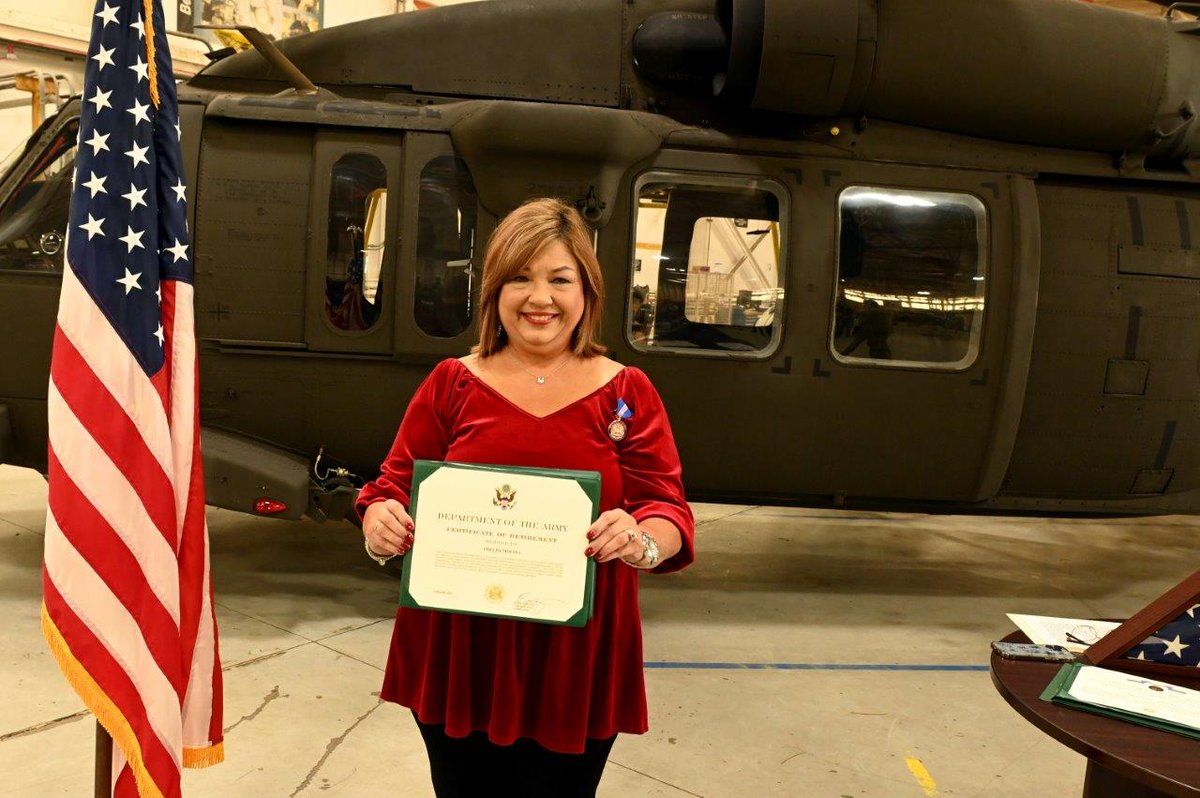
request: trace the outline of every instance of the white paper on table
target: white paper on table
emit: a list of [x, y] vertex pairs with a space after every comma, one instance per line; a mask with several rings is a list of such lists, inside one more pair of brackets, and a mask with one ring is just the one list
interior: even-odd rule
[[1079, 669], [1068, 691], [1070, 697], [1082, 702], [1137, 714], [1200, 730], [1200, 691], [1182, 687], [1135, 675], [1092, 666], [1084, 666]]
[[1088, 629], [1095, 630], [1098, 639], [1119, 626], [1118, 623], [1094, 620], [1018, 614], [1009, 613], [1008, 617], [1034, 644], [1049, 645], [1059, 645], [1074, 653], [1081, 653], [1087, 650], [1088, 645], [1073, 642], [1066, 637], [1069, 633], [1087, 640], [1087, 637], [1079, 632]]

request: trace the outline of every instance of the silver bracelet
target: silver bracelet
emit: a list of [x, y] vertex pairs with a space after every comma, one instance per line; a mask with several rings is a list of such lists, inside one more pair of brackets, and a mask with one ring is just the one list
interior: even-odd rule
[[660, 556], [657, 541], [649, 533], [644, 530], [640, 530], [641, 532], [643, 547], [643, 556], [636, 562], [632, 562], [624, 561], [630, 566], [640, 570], [649, 570], [654, 568], [659, 564]]
[[396, 556], [396, 554], [380, 555], [371, 549], [367, 538], [364, 534], [364, 547], [368, 555], [380, 565], [382, 566]]

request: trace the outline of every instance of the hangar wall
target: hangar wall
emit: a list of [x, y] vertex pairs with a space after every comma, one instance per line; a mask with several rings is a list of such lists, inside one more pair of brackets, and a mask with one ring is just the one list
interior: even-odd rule
[[[60, 87], [66, 93], [81, 91], [93, 4], [90, 0], [0, 0], [0, 86], [11, 76], [33, 72], [53, 77], [61, 76]], [[323, 26], [328, 27], [431, 5], [447, 5], [470, 0], [435, 0], [431, 2], [411, 0], [323, 0]], [[32, 98], [29, 93], [9, 88], [0, 88], [0, 160], [21, 145], [33, 130]], [[170, 39], [177, 74], [182, 77], [190, 76], [203, 67], [207, 48], [198, 42], [177, 36]], [[180, 0], [161, 0], [169, 30], [175, 30]], [[52, 114], [57, 108], [50, 102], [44, 106], [44, 114]]]

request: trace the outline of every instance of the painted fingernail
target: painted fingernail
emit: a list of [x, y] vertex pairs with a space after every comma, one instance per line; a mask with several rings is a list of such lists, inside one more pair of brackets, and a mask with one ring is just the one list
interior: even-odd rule
[[587, 538], [590, 540], [594, 539], [596, 535], [596, 532], [590, 530], [587, 534]]
[[406, 546], [411, 547], [414, 543], [415, 539], [414, 535], [410, 534], [406, 541]]
[[410, 521], [405, 523], [405, 527], [410, 531], [414, 530], [414, 523]]
[[592, 547], [588, 547], [585, 551], [585, 556], [592, 556], [594, 552], [594, 550]]

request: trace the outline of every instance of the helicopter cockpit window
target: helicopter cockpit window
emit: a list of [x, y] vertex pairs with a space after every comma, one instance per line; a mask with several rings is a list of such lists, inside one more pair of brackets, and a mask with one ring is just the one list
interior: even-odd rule
[[963, 193], [906, 190], [858, 186], [845, 189], [839, 196], [839, 237], [838, 278], [831, 335], [832, 353], [840, 362], [948, 369], [969, 367], [977, 355], [985, 302], [987, 222], [985, 206], [976, 197]]
[[39, 272], [60, 273], [62, 269], [72, 178], [77, 148], [78, 119], [62, 128], [0, 209], [0, 269]]
[[418, 214], [416, 280], [414, 295], [414, 317], [420, 329], [430, 336], [446, 338], [458, 335], [469, 327], [473, 317], [472, 294], [474, 279], [472, 259], [475, 240], [477, 197], [473, 182], [464, 160], [450, 155], [435, 157], [427, 163], [421, 172]]
[[729, 178], [689, 178], [649, 175], [639, 181], [632, 283], [626, 330], [630, 341], [637, 349], [761, 357], [770, 354], [779, 342], [784, 294], [781, 270], [784, 231], [781, 226], [783, 190], [764, 181]]
[[387, 179], [386, 168], [376, 156], [360, 153], [350, 153], [340, 158], [333, 167], [330, 192], [326, 277], [326, 314], [330, 322], [339, 329], [349, 331], [364, 331], [374, 326], [381, 314], [384, 294], [381, 275], [385, 246]]

